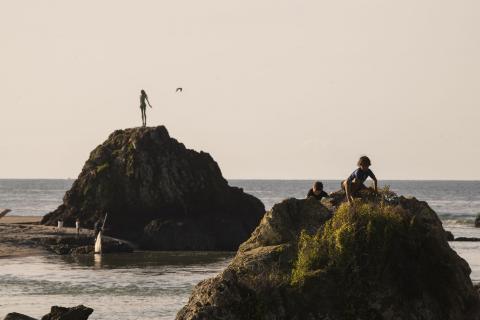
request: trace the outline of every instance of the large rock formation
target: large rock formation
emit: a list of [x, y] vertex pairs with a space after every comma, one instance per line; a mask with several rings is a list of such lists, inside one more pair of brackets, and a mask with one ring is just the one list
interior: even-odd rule
[[326, 201], [288, 199], [274, 206], [264, 217], [250, 238], [240, 248], [231, 264], [218, 276], [201, 282], [195, 288], [188, 303], [177, 315], [177, 320], [223, 319], [234, 320], [261, 319], [281, 320], [322, 319], [326, 320], [355, 319], [413, 319], [417, 320], [466, 319], [478, 319], [479, 297], [469, 277], [470, 271], [468, 264], [449, 247], [443, 227], [435, 212], [424, 202], [397, 196], [390, 192], [385, 192], [379, 197], [368, 195], [352, 207], [342, 203], [337, 207]]
[[218, 165], [209, 154], [190, 150], [176, 140], [170, 137], [165, 127], [137, 128], [116, 131], [102, 144], [93, 150], [82, 171], [70, 190], [65, 194], [63, 204], [43, 218], [42, 224], [54, 225], [62, 218], [66, 226], [73, 226], [76, 218], [80, 218], [83, 224], [90, 227], [108, 211], [107, 227], [110, 234], [139, 242], [143, 248], [165, 250], [236, 250], [241, 242], [246, 240], [259, 222], [265, 211], [264, 207], [260, 200], [243, 192], [240, 188], [230, 187], [222, 175]]

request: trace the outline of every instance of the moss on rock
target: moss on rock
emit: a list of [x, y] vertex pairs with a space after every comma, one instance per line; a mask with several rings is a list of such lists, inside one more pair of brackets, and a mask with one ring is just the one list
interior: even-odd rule
[[[292, 273], [292, 285], [303, 281], [308, 275], [319, 271], [336, 273], [341, 274], [352, 273], [366, 265], [380, 265], [383, 261], [377, 261], [379, 257], [386, 257], [388, 252], [392, 249], [392, 245], [395, 240], [409, 232], [410, 216], [407, 211], [398, 206], [370, 203], [357, 203], [353, 206], [344, 203], [339, 207], [332, 219], [327, 222], [312, 236], [304, 231], [301, 232], [298, 248], [298, 255]], [[357, 255], [368, 251], [368, 255]]]

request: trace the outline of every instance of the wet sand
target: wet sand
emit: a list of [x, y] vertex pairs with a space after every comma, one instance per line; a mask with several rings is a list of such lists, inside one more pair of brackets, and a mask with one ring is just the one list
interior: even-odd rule
[[[93, 248], [93, 230], [87, 229], [82, 229], [78, 238], [77, 233], [75, 228], [69, 228], [65, 227], [60, 230], [53, 226], [45, 226], [39, 224], [42, 217], [34, 216], [15, 216], [13, 215], [4, 217], [0, 219], [0, 258], [11, 257], [51, 254], [51, 252], [47, 251], [46, 247], [52, 248], [52, 239], [55, 245], [73, 245], [73, 247], [84, 247], [86, 238], [90, 239]], [[110, 250], [119, 250], [115, 252], [125, 252], [125, 245], [133, 249], [137, 246], [128, 241], [104, 235], [102, 238], [102, 243], [110, 245]], [[60, 252], [53, 250], [58, 254], [66, 254]]]

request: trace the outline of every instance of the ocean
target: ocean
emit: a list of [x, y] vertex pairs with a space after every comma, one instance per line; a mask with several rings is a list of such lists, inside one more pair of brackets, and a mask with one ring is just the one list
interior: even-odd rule
[[[84, 304], [95, 309], [90, 319], [162, 319], [174, 319], [176, 313], [186, 302], [194, 285], [204, 279], [218, 274], [229, 262], [235, 253], [229, 252], [140, 252], [132, 254], [106, 255], [102, 257], [67, 257], [53, 255], [0, 259], [0, 319], [10, 312], [19, 312], [38, 318], [47, 313], [52, 305], [70, 306]], [[390, 189], [404, 196], [412, 196], [427, 201], [440, 217], [446, 229], [452, 231], [457, 236], [480, 237], [480, 230], [473, 225], [475, 217], [480, 211], [480, 181], [381, 181], [380, 186], [389, 185]], [[53, 210], [61, 203], [64, 194], [70, 187], [74, 180], [30, 180], [0, 179], [0, 208], [12, 208], [11, 215], [29, 215], [40, 216]], [[238, 186], [262, 200], [267, 209], [283, 199], [291, 197], [303, 198], [312, 184], [312, 180], [229, 180], [230, 185]], [[450, 242], [451, 247], [469, 263], [472, 270], [471, 278], [475, 282], [480, 282], [480, 242]], [[339, 189], [340, 181], [326, 180], [324, 185], [327, 192]]]

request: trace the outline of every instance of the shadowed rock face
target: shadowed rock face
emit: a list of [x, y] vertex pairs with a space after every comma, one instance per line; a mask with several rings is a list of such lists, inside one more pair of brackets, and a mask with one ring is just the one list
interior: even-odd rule
[[82, 171], [70, 190], [65, 194], [63, 204], [43, 218], [42, 224], [55, 225], [59, 219], [63, 219], [66, 226], [73, 226], [76, 218], [80, 218], [83, 225], [90, 227], [108, 211], [107, 229], [110, 234], [139, 242], [143, 248], [166, 250], [236, 250], [239, 244], [246, 240], [258, 223], [265, 211], [261, 201], [237, 188], [228, 186], [217, 164], [209, 154], [188, 149], [182, 144], [170, 137], [164, 126], [149, 128], [137, 128], [114, 131], [104, 143], [93, 150]]
[[223, 319], [236, 320], [259, 319], [330, 319], [420, 319], [427, 320], [450, 319], [478, 319], [479, 297], [469, 277], [470, 271], [468, 264], [449, 247], [443, 227], [435, 212], [424, 202], [397, 196], [388, 191], [388, 196], [366, 199], [351, 208], [344, 204], [333, 206], [327, 201], [288, 199], [274, 206], [271, 211], [267, 212], [249, 240], [242, 244], [231, 264], [218, 276], [201, 282], [195, 287], [188, 303], [177, 315], [177, 320]]

